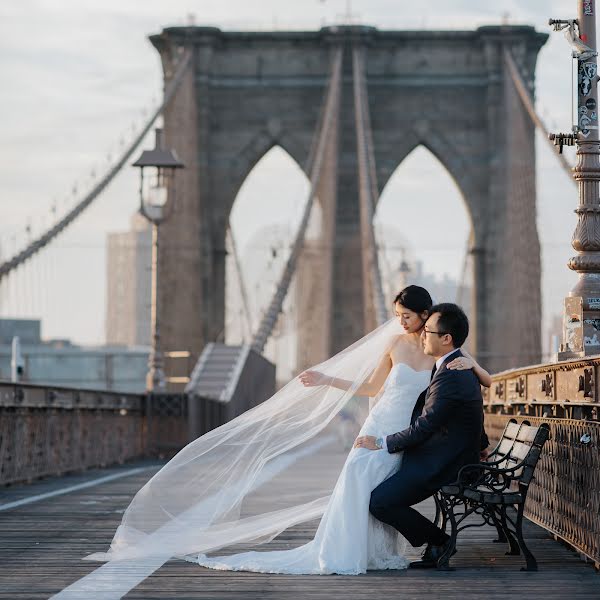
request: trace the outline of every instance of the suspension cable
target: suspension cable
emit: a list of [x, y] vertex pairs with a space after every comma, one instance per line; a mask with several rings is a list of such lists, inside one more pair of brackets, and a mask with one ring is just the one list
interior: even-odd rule
[[571, 181], [576, 184], [572, 174], [572, 168], [563, 154], [556, 153], [554, 144], [549, 137], [549, 133], [547, 128], [536, 112], [532, 97], [526, 86], [525, 82], [509, 49], [504, 47], [504, 59], [514, 85], [517, 91], [523, 105], [532, 121], [543, 135], [544, 139], [549, 143], [553, 150], [563, 169], [568, 175]]
[[111, 182], [134, 153], [158, 117], [164, 110], [176, 92], [191, 62], [192, 53], [188, 51], [182, 58], [172, 79], [165, 90], [163, 101], [160, 105], [150, 116], [144, 127], [125, 150], [119, 159], [100, 180], [88, 194], [57, 223], [28, 245], [21, 251], [0, 265], [0, 280], [42, 249], [61, 233], [82, 214]]

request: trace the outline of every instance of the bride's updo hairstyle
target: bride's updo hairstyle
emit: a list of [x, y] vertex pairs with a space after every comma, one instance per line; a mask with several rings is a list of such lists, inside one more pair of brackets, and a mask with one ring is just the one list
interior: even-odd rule
[[404, 307], [416, 313], [420, 314], [426, 311], [430, 311], [433, 304], [432, 299], [428, 291], [422, 287], [414, 285], [410, 285], [400, 291], [394, 300], [394, 304], [399, 303]]

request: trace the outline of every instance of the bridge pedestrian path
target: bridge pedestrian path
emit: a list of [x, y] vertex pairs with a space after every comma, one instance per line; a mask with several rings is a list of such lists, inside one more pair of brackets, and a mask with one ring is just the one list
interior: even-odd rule
[[[271, 599], [275, 600], [308, 599], [421, 599], [425, 597], [453, 600], [525, 598], [530, 599], [600, 599], [600, 576], [591, 565], [583, 562], [578, 555], [536, 525], [526, 522], [526, 538], [539, 563], [538, 573], [521, 572], [522, 557], [504, 555], [505, 547], [492, 542], [496, 532], [489, 527], [468, 529], [459, 537], [458, 552], [452, 561], [455, 571], [373, 571], [361, 576], [296, 576], [214, 571], [179, 560], [171, 560], [126, 595], [128, 599], [160, 600], [171, 599]], [[107, 549], [124, 511], [134, 494], [160, 467], [158, 463], [140, 462], [133, 464], [40, 481], [31, 484], [0, 489], [0, 600], [46, 599], [97, 568], [99, 564], [81, 560], [88, 554]], [[269, 544], [271, 549], [290, 548], [301, 544], [312, 538], [318, 521], [292, 527]], [[300, 491], [305, 479], [316, 477], [315, 472], [306, 469], [294, 482]], [[426, 501], [419, 508], [429, 515], [433, 514], [433, 501]], [[340, 456], [336, 456], [329, 463], [339, 469]], [[421, 551], [411, 549], [410, 556], [416, 558]], [[320, 456], [320, 466], [328, 463]]]

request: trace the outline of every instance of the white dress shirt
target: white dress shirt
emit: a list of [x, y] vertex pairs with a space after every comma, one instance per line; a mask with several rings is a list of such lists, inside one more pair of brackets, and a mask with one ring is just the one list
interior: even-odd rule
[[[451, 355], [461, 349], [459, 348], [455, 348], [443, 356], [437, 359], [435, 365], [436, 370], [439, 369], [446, 359]], [[383, 436], [383, 447], [380, 449], [387, 449], [387, 437], [389, 436], [385, 435], [387, 436]]]
[[435, 367], [436, 365], [436, 370], [440, 368], [444, 361], [452, 354], [461, 349], [459, 348], [455, 348], [443, 356], [436, 360]]

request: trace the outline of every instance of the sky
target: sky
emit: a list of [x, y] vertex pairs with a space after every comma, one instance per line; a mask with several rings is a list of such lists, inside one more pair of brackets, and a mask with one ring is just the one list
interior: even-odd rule
[[[0, 98], [3, 132], [0, 149], [0, 256], [7, 257], [69, 207], [92, 181], [92, 171], [100, 173], [119, 150], [119, 139], [128, 140], [144, 118], [144, 114], [162, 95], [162, 74], [158, 55], [146, 37], [168, 26], [190, 24], [216, 26], [226, 30], [311, 29], [347, 21], [345, 0], [264, 0], [260, 1], [122, 0], [23, 0], [0, 4], [0, 69], [2, 88]], [[42, 317], [44, 337], [70, 338], [83, 345], [104, 343], [105, 278], [105, 240], [108, 232], [126, 230], [137, 205], [137, 172], [127, 167], [86, 213], [48, 249], [0, 288], [0, 316]], [[402, 232], [413, 253], [431, 273], [459, 278], [470, 224], [460, 192], [443, 167], [424, 148], [418, 148], [400, 165], [384, 191], [377, 214], [378, 222], [391, 223]], [[453, 0], [419, 3], [402, 0], [354, 0], [350, 5], [353, 21], [386, 29], [467, 29], [503, 22], [534, 25], [538, 30], [548, 32], [547, 19], [575, 17], [576, 2], [540, 0], [483, 2], [472, 0]], [[573, 252], [569, 243], [575, 224], [576, 190], [539, 134], [537, 140], [538, 229], [542, 246], [544, 322], [561, 313], [562, 300], [577, 279], [565, 264]], [[244, 247], [260, 227], [277, 222], [288, 224], [298, 217], [298, 199], [307, 185], [296, 165], [282, 152], [274, 152], [250, 175], [233, 209], [232, 225], [239, 247]], [[553, 33], [539, 55], [537, 71], [537, 108], [553, 132], [570, 130], [571, 51], [561, 33]], [[440, 218], [437, 230], [427, 232], [411, 224], [418, 208], [409, 202], [417, 193]], [[427, 243], [427, 236], [448, 241], [433, 246]], [[449, 225], [456, 233], [451, 240], [442, 233]], [[564, 149], [568, 159], [574, 163], [574, 149]]]

